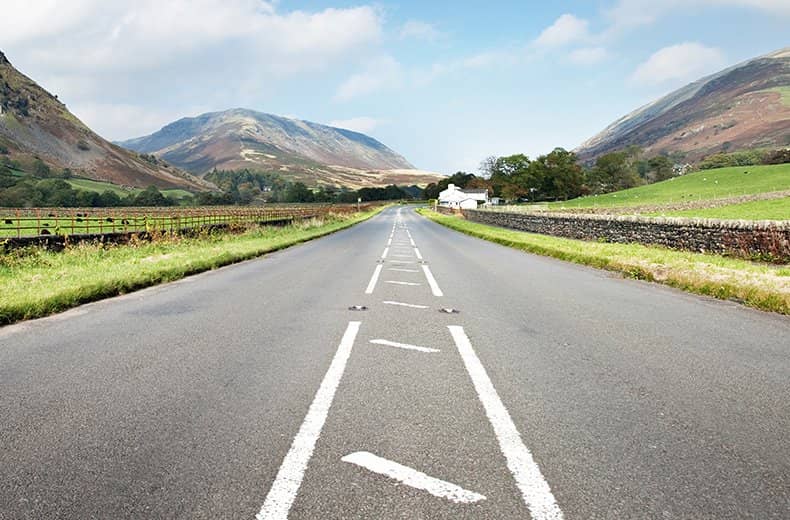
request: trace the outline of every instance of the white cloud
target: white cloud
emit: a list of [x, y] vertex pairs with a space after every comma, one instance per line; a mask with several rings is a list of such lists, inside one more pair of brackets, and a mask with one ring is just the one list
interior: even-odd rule
[[351, 130], [356, 132], [365, 133], [371, 132], [381, 124], [380, 120], [371, 117], [363, 116], [342, 120], [335, 120], [328, 122], [329, 126]]
[[612, 24], [610, 31], [614, 31], [653, 23], [662, 17], [677, 14], [679, 10], [688, 12], [694, 9], [722, 7], [750, 8], [781, 16], [790, 16], [790, 1], [786, 0], [663, 0], [659, 1], [653, 0], [620, 0], [611, 8], [605, 12]]
[[665, 47], [657, 51], [637, 67], [631, 77], [633, 83], [643, 85], [654, 85], [672, 82], [676, 83], [695, 80], [706, 74], [714, 72], [722, 68], [726, 63], [725, 57], [719, 49], [705, 46], [695, 42], [686, 42], [679, 44]]
[[390, 56], [384, 55], [376, 58], [368, 62], [364, 70], [354, 74], [344, 81], [338, 88], [334, 98], [339, 101], [347, 101], [360, 96], [365, 95], [390, 87], [396, 87], [402, 85], [403, 73], [400, 63]]
[[586, 39], [589, 35], [588, 30], [588, 22], [571, 14], [563, 14], [550, 26], [543, 30], [535, 41], [536, 45], [547, 47], [560, 46]]
[[194, 106], [206, 106], [217, 109], [257, 102], [292, 78], [359, 63], [381, 41], [383, 20], [379, 10], [369, 6], [338, 9], [279, 11], [280, 3], [256, 0], [75, 0], [65, 2], [54, 0], [3, 0], [0, 17], [0, 37], [6, 56], [25, 73], [56, 93], [70, 106], [82, 108], [84, 121], [91, 126], [117, 129], [105, 134], [114, 139], [129, 137], [134, 131], [126, 132], [111, 120], [113, 111], [89, 110], [83, 107], [104, 105], [119, 107], [147, 106], [152, 114]]
[[444, 35], [431, 24], [417, 20], [408, 20], [401, 28], [399, 35], [401, 39], [413, 39], [429, 41], [435, 41]]
[[607, 58], [608, 54], [605, 48], [601, 47], [583, 47], [574, 50], [569, 54], [568, 59], [573, 63], [578, 65], [587, 66], [598, 64]]

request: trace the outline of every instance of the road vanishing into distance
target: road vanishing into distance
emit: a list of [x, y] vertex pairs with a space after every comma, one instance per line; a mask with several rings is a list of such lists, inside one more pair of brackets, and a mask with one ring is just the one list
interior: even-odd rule
[[344, 231], [255, 260], [69, 311], [60, 315], [0, 329], [0, 519], [100, 518], [421, 519], [465, 518], [602, 519], [644, 518], [671, 519], [790, 518], [790, 319], [505, 248], [448, 230], [406, 209], [390, 208], [371, 220]]

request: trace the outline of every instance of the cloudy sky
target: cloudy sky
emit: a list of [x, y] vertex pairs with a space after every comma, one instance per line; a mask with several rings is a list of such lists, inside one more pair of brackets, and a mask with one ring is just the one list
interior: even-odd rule
[[368, 133], [398, 151], [420, 168], [449, 173], [461, 169], [474, 171], [485, 156], [523, 152], [534, 156], [561, 145], [569, 150], [627, 112], [701, 76], [738, 62], [790, 45], [790, 0], [606, 0], [567, 2], [381, 0], [369, 3], [337, 1], [185, 0], [3, 0], [0, 9], [0, 48], [16, 67], [59, 96], [75, 114], [103, 136], [115, 141], [147, 134], [176, 119], [215, 110], [240, 107], [327, 123]]

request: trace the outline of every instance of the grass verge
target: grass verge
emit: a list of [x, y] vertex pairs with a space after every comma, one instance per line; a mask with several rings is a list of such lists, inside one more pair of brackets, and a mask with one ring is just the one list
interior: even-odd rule
[[671, 250], [666, 248], [636, 244], [623, 244], [590, 242], [522, 232], [471, 222], [459, 217], [444, 215], [420, 208], [418, 212], [437, 223], [472, 236], [532, 253], [622, 273], [633, 278], [661, 283], [687, 291], [726, 300], [732, 300], [758, 309], [790, 315], [790, 266], [773, 266], [714, 255]]
[[46, 316], [85, 303], [134, 291], [146, 287], [179, 279], [186, 276], [259, 256], [338, 231], [363, 221], [380, 212], [384, 208], [378, 208], [371, 211], [346, 215], [329, 215], [285, 227], [256, 227], [240, 234], [216, 233], [193, 238], [165, 236], [150, 242], [135, 242], [125, 245], [80, 244], [58, 253], [45, 250], [39, 247], [13, 251], [0, 256], [0, 325]]

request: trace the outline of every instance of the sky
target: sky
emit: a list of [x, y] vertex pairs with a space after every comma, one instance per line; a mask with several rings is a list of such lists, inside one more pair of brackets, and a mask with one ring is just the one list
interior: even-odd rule
[[105, 138], [119, 140], [146, 135], [179, 118], [239, 107], [319, 122], [367, 133], [405, 156], [417, 168], [449, 174], [459, 170], [475, 172], [485, 157], [523, 153], [533, 157], [560, 146], [571, 150], [621, 116], [708, 73], [790, 45], [790, 0], [608, 0], [567, 2], [383, 0], [369, 3], [339, 1], [179, 0], [3, 0], [0, 9], [0, 48], [17, 68], [60, 98], [72, 112]]

